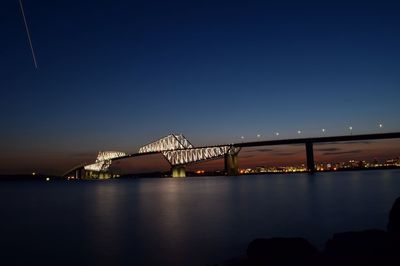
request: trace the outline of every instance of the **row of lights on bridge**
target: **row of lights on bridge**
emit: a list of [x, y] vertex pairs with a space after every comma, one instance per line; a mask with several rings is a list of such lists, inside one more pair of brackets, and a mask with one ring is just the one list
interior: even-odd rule
[[[348, 127], [350, 133], [351, 135], [353, 131], [353, 127], [351, 126]], [[327, 130], [325, 129], [327, 128], [322, 128], [321, 130], [324, 135], [325, 135]], [[381, 123], [379, 123], [378, 126], [379, 128], [383, 128], [383, 124]], [[301, 135], [303, 131], [299, 130], [297, 132], [298, 135]], [[279, 136], [280, 134], [279, 132], [275, 132], [274, 134], [275, 136]], [[257, 134], [256, 137], [259, 138], [261, 137], [261, 134]], [[245, 137], [243, 136], [239, 137], [243, 140]]]

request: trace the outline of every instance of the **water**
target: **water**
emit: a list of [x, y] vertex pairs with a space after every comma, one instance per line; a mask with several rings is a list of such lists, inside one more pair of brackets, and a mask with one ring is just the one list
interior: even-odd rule
[[325, 173], [312, 176], [306, 174], [227, 177], [203, 177], [180, 179], [144, 179], [68, 182], [0, 182], [0, 265], [207, 265], [244, 254], [248, 243], [255, 237], [292, 236], [305, 237], [318, 247], [322, 247], [327, 239], [335, 232], [373, 228], [385, 229], [389, 210], [396, 197], [400, 196], [400, 171], [395, 170]]

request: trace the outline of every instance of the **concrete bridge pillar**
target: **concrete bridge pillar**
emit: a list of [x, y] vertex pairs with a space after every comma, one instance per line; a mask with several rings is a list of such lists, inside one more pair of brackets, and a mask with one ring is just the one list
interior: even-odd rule
[[234, 176], [239, 174], [238, 168], [238, 164], [237, 153], [234, 153], [232, 154], [228, 152], [229, 153], [225, 154], [225, 171], [226, 175], [230, 176]]
[[307, 171], [310, 173], [314, 173], [315, 171], [315, 166], [313, 150], [313, 143], [311, 142], [307, 142], [305, 143], [306, 149], [307, 167]]
[[179, 166], [172, 166], [171, 171], [172, 178], [173, 177], [186, 177], [186, 174], [185, 167], [181, 165], [177, 165]]
[[81, 179], [82, 178], [81, 173], [81, 169], [77, 169], [77, 171], [76, 169], [74, 175], [75, 179]]

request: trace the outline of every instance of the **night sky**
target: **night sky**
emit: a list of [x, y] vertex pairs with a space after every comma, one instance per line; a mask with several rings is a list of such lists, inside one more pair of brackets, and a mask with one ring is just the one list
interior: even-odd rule
[[35, 69], [28, 43], [18, 0], [3, 0], [0, 5], [0, 85], [2, 93], [0, 99], [0, 174], [36, 171], [60, 173], [81, 162], [89, 162], [94, 160], [98, 150], [119, 150], [133, 153], [142, 145], [173, 132], [182, 133], [195, 145], [233, 143], [243, 140], [255, 140], [258, 133], [262, 139], [276, 139], [274, 132], [280, 132], [279, 138], [297, 138], [297, 130], [302, 130], [302, 136], [322, 136], [321, 129], [326, 128], [328, 136], [348, 134], [348, 127], [353, 126], [353, 134], [400, 131], [400, 2], [396, 1], [176, 1], [82, 1], [60, 0], [54, 1], [24, 0], [24, 7], [39, 67]]

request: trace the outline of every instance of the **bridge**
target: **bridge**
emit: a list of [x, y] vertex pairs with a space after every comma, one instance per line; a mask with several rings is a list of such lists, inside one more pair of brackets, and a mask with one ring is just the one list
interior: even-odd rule
[[113, 161], [129, 158], [149, 155], [152, 154], [162, 154], [171, 166], [171, 173], [172, 177], [186, 177], [185, 166], [189, 164], [209, 160], [224, 158], [225, 170], [225, 175], [238, 175], [238, 155], [241, 149], [247, 147], [301, 144], [305, 145], [307, 165], [307, 170], [310, 174], [315, 172], [315, 167], [313, 145], [315, 143], [328, 143], [354, 141], [390, 139], [400, 138], [400, 132], [394, 132], [390, 133], [386, 133], [334, 136], [273, 140], [247, 142], [209, 146], [199, 147], [195, 147], [181, 134], [171, 134], [158, 140], [152, 142], [141, 147], [137, 152], [129, 154], [124, 152], [114, 151], [100, 151], [94, 163], [88, 164], [82, 164], [66, 172], [63, 176], [73, 176], [76, 178], [110, 178], [109, 169]]
[[109, 172], [109, 168], [113, 161], [129, 158], [149, 155], [152, 154], [162, 154], [171, 166], [172, 177], [186, 177], [185, 167], [187, 164], [216, 159], [225, 157], [225, 168], [228, 175], [236, 175], [238, 171], [237, 168], [237, 158], [240, 148], [233, 145], [221, 145], [201, 147], [195, 147], [181, 134], [171, 134], [167, 136], [145, 145], [138, 150], [138, 152], [129, 154], [124, 152], [114, 151], [100, 151], [94, 163], [88, 164], [82, 164], [66, 172], [63, 176], [69, 176], [73, 175], [76, 178], [97, 178], [101, 179], [110, 177]]

